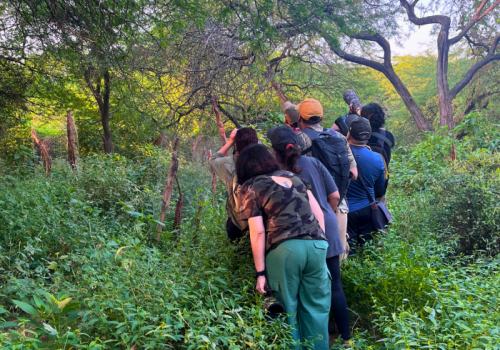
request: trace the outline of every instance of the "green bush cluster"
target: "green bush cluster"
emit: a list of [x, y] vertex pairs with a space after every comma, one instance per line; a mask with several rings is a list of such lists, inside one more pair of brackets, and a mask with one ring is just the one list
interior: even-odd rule
[[[391, 164], [391, 184], [387, 201], [396, 221], [386, 234], [380, 236], [355, 259], [349, 259], [343, 271], [343, 283], [353, 315], [357, 347], [363, 349], [500, 349], [500, 258], [499, 254], [500, 226], [499, 200], [500, 196], [500, 157], [497, 152], [499, 129], [488, 127], [476, 112], [468, 117], [456, 132], [462, 134], [459, 140], [453, 134], [440, 132], [431, 134], [416, 147], [400, 150]], [[456, 153], [456, 160], [452, 160], [452, 143]]]
[[[55, 160], [51, 178], [46, 180], [43, 169], [21, 149], [18, 162], [4, 162], [0, 182], [0, 347], [8, 349], [42, 348], [123, 349], [137, 348], [214, 349], [285, 349], [293, 346], [288, 327], [283, 320], [268, 321], [262, 309], [260, 297], [254, 293], [253, 266], [248, 240], [237, 246], [228, 244], [224, 230], [225, 217], [223, 186], [214, 197], [208, 166], [181, 159], [179, 178], [185, 201], [182, 230], [172, 230], [173, 211], [179, 194], [175, 190], [159, 244], [154, 240], [170, 159], [164, 150], [148, 146], [133, 159], [120, 156], [92, 156], [80, 160], [76, 173], [62, 160]], [[342, 279], [350, 310], [355, 348], [364, 350], [443, 349], [500, 349], [500, 258], [499, 239], [500, 157], [497, 153], [499, 130], [486, 124], [479, 114], [471, 114], [453, 134], [439, 130], [413, 148], [399, 149], [392, 162], [388, 201], [395, 220], [390, 229], [342, 265]], [[450, 156], [455, 147], [456, 161]], [[337, 342], [331, 349], [340, 349]]]
[[[0, 334], [0, 346], [7, 349], [46, 348], [120, 349], [133, 347], [144, 349], [176, 348], [195, 349], [243, 349], [252, 348], [281, 349], [292, 343], [287, 326], [283, 320], [269, 321], [261, 307], [260, 297], [254, 294], [253, 265], [248, 244], [240, 246], [229, 245], [223, 229], [225, 223], [224, 196], [221, 184], [215, 200], [211, 191], [211, 178], [207, 166], [181, 161], [179, 178], [185, 200], [182, 231], [171, 230], [173, 213], [178, 194], [174, 192], [160, 244], [154, 240], [163, 190], [169, 167], [168, 156], [163, 159], [163, 150], [147, 149], [142, 155], [132, 160], [117, 156], [95, 156], [82, 159], [75, 174], [64, 161], [55, 161], [50, 180], [46, 179], [42, 169], [32, 166], [27, 173], [5, 167], [0, 186]], [[197, 217], [201, 197], [201, 220], [197, 229]]]

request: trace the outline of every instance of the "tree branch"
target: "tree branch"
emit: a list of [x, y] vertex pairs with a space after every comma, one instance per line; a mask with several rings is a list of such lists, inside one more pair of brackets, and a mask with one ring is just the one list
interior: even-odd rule
[[500, 54], [494, 54], [500, 42], [500, 34], [494, 40], [491, 46], [487, 55], [481, 60], [474, 65], [465, 75], [462, 80], [455, 85], [450, 91], [450, 95], [453, 100], [456, 96], [472, 79], [477, 72], [486, 65], [491, 62], [496, 60], [500, 60]]

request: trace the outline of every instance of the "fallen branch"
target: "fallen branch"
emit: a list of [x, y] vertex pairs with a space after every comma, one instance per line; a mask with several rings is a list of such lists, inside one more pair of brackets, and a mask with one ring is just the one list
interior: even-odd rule
[[40, 148], [44, 167], [46, 174], [47, 179], [50, 175], [51, 169], [51, 161], [48, 152], [44, 143], [40, 141], [35, 130], [31, 130], [31, 135], [35, 142], [38, 146]]
[[176, 178], [179, 163], [177, 155], [177, 148], [179, 141], [177, 137], [174, 143], [174, 148], [171, 161], [170, 168], [165, 189], [163, 194], [162, 201], [162, 207], [161, 211], [160, 220], [159, 220], [161, 224], [158, 225], [157, 232], [155, 237], [158, 243], [163, 229], [165, 216], [170, 204], [170, 201], [174, 186], [174, 178]]
[[72, 128], [73, 124], [72, 115], [72, 111], [68, 109], [67, 114], [67, 126], [68, 148], [68, 161], [70, 164], [73, 170], [75, 170], [76, 164], [76, 160], [75, 153], [74, 149], [75, 141]]

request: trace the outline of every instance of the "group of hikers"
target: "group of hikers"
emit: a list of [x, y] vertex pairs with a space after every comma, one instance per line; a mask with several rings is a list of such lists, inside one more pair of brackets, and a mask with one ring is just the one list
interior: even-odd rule
[[[264, 294], [271, 290], [275, 292], [278, 301], [284, 305], [294, 340], [309, 343], [306, 349], [329, 349], [329, 333], [333, 331], [336, 324], [345, 348], [351, 348], [348, 306], [341, 284], [340, 266], [343, 259], [360, 249], [365, 242], [373, 239], [372, 233], [384, 228], [390, 222], [390, 215], [385, 206], [385, 192], [388, 181], [388, 170], [394, 139], [393, 135], [382, 128], [385, 122], [384, 110], [374, 102], [359, 109], [351, 107], [348, 115], [338, 119], [332, 128], [325, 128], [320, 125], [323, 120], [323, 108], [318, 100], [307, 99], [296, 105], [286, 101], [283, 107], [286, 125], [271, 128], [267, 134], [272, 150], [261, 144], [254, 128], [233, 129], [227, 143], [211, 158], [211, 165], [226, 186], [228, 195], [227, 204], [228, 217], [226, 228], [229, 239], [235, 243], [249, 231], [256, 272], [256, 290]], [[233, 145], [235, 149], [233, 155], [225, 156]], [[335, 322], [329, 322], [330, 311]]]

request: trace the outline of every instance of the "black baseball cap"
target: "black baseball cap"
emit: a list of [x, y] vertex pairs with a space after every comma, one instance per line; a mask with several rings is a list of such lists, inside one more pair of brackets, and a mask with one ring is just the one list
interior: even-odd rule
[[369, 120], [365, 118], [361, 117], [358, 117], [350, 121], [349, 125], [348, 123], [350, 136], [352, 137], [358, 141], [366, 141], [370, 138], [372, 129], [371, 128]]
[[299, 139], [296, 133], [291, 127], [287, 126], [279, 126], [271, 128], [268, 132], [267, 136], [271, 142], [273, 149], [280, 151], [286, 150], [287, 145], [291, 144], [295, 146], [299, 144]]

